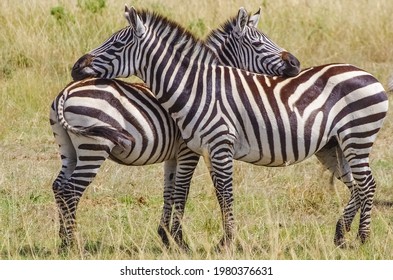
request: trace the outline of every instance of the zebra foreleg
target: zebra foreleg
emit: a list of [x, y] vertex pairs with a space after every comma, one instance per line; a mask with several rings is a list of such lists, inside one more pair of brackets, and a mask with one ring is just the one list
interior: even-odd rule
[[215, 249], [219, 251], [224, 248], [228, 248], [232, 244], [234, 237], [234, 232], [233, 195], [233, 188], [232, 184], [233, 180], [233, 149], [228, 145], [224, 145], [214, 150], [209, 157], [205, 155], [205, 161], [210, 173], [215, 189], [216, 196], [220, 207], [224, 232], [224, 235]]
[[170, 224], [171, 214], [172, 216], [173, 198], [173, 193], [175, 189], [175, 184], [176, 168], [177, 162], [174, 158], [173, 160], [169, 160], [164, 163], [164, 182], [163, 201], [164, 199], [162, 214], [160, 223], [158, 229], [158, 233], [163, 243], [167, 247], [169, 247], [169, 240], [168, 236]]
[[171, 232], [171, 235], [178, 246], [183, 250], [187, 252], [191, 250], [188, 245], [184, 240], [183, 235], [182, 224], [182, 220], [184, 215], [185, 205], [187, 200], [192, 177], [199, 160], [199, 155], [195, 153], [190, 150], [184, 145], [184, 149], [182, 149], [178, 157], [176, 172], [175, 189], [173, 198], [174, 204], [174, 209]]

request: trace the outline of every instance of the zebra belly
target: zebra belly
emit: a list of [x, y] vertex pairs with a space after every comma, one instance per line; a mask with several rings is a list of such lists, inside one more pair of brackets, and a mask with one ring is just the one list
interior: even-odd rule
[[260, 141], [259, 143], [246, 143], [246, 142], [235, 144], [235, 150], [234, 159], [262, 166], [269, 166], [273, 167], [286, 166], [298, 163], [310, 157], [327, 143], [327, 137], [325, 136], [317, 147], [316, 141], [311, 141], [306, 151], [304, 140], [304, 138], [297, 138], [294, 145], [292, 139], [286, 139], [283, 144], [279, 141], [271, 142], [270, 146], [268, 141], [264, 142]]
[[309, 157], [307, 157], [299, 159], [293, 158], [283, 158], [282, 155], [277, 155], [274, 157], [270, 156], [272, 155], [266, 156], [260, 156], [258, 155], [258, 151], [254, 151], [246, 155], [239, 156], [235, 156], [235, 159], [238, 160], [250, 163], [261, 166], [278, 167], [288, 166], [294, 164], [299, 163]]
[[139, 146], [137, 142], [136, 144], [131, 150], [129, 149], [118, 146], [115, 146], [112, 150], [110, 155], [110, 159], [118, 163], [126, 165], [139, 166], [147, 165], [151, 164], [160, 163], [175, 158], [177, 149], [169, 147], [159, 146], [153, 151], [147, 152], [145, 148], [144, 150], [141, 144]]

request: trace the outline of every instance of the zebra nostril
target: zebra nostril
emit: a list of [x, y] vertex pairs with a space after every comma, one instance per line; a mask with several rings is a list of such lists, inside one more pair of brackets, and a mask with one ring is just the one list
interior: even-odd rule
[[286, 76], [296, 76], [300, 71], [300, 63], [298, 59], [293, 55], [290, 53], [285, 51], [285, 52], [282, 53], [282, 59], [285, 61], [287, 68], [283, 71]]
[[85, 55], [78, 59], [72, 68], [71, 75], [74, 80], [80, 80], [86, 77], [87, 77], [87, 75], [84, 70], [85, 70], [85, 68], [90, 66], [93, 59], [93, 56], [89, 54], [85, 54]]
[[291, 66], [296, 67], [300, 67], [300, 63], [298, 59], [296, 57], [289, 53], [288, 61]]

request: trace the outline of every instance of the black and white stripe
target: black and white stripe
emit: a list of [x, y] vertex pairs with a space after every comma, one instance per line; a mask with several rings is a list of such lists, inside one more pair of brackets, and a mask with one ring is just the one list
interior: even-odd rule
[[89, 79], [70, 83], [57, 97], [52, 104], [50, 115], [50, 120], [55, 139], [58, 144], [62, 162], [62, 169], [53, 184], [55, 198], [59, 208], [60, 222], [60, 235], [63, 247], [68, 245], [72, 242], [77, 204], [84, 191], [94, 178], [102, 164], [108, 157], [118, 163], [133, 166], [144, 165], [165, 162], [164, 195], [164, 207], [161, 222], [160, 233], [165, 244], [169, 242], [164, 229], [168, 228], [172, 209], [172, 194], [175, 177], [180, 183], [191, 179], [193, 170], [189, 166], [196, 166], [200, 157], [188, 149], [182, 140], [179, 131], [164, 109], [157, 102], [150, 90], [143, 84], [130, 84], [122, 81], [102, 79]]
[[[101, 165], [108, 157], [121, 164], [136, 166], [165, 162], [164, 203], [159, 232], [165, 244], [170, 244], [166, 232], [169, 228], [172, 211], [175, 181], [178, 186], [184, 186], [181, 191], [183, 201], [177, 204], [183, 209], [191, 178], [200, 156], [191, 151], [181, 139], [179, 130], [167, 113], [159, 104], [149, 89], [144, 84], [130, 84], [119, 80], [89, 79], [83, 81], [70, 83], [58, 96], [52, 104], [50, 118], [56, 141], [59, 145], [62, 162], [62, 168], [53, 185], [56, 199], [59, 206], [61, 226], [60, 234], [63, 245], [68, 245], [72, 240], [77, 204], [84, 191], [96, 175]], [[264, 65], [270, 59], [273, 66], [266, 68], [260, 68], [264, 73], [272, 75], [294, 73], [299, 71], [299, 64], [296, 58], [275, 44], [256, 28], [260, 11], [251, 16], [241, 7], [237, 16], [209, 35], [206, 43], [217, 55], [220, 62], [250, 70], [263, 61]], [[239, 52], [248, 54], [239, 58], [226, 58], [224, 63], [220, 55], [226, 52]], [[122, 41], [125, 29], [117, 34], [113, 39]], [[210, 40], [213, 36], [221, 40], [213, 45]], [[290, 57], [295, 64], [286, 62], [282, 57]], [[254, 48], [253, 44], [259, 46], [259, 41], [265, 48]], [[264, 59], [264, 51], [269, 59]]]
[[[351, 197], [336, 227], [335, 244], [345, 245], [344, 232], [349, 230], [356, 212], [360, 209], [360, 221], [358, 234], [362, 242], [366, 241], [370, 231], [371, 211], [376, 185], [369, 166], [369, 154], [388, 110], [388, 100], [383, 87], [372, 75], [351, 65], [343, 64], [322, 65], [304, 70], [297, 77], [283, 78], [254, 74], [218, 64], [213, 53], [200, 42], [173, 22], [145, 11], [140, 12], [126, 7], [126, 16], [130, 24], [120, 38], [127, 43], [122, 47], [114, 47], [116, 40], [111, 39], [105, 44], [80, 58], [75, 64], [72, 73], [74, 80], [90, 76], [111, 78], [136, 74], [150, 87], [160, 103], [170, 114], [175, 121], [188, 147], [204, 157], [208, 165], [222, 212], [225, 235], [221, 241], [221, 246], [230, 243], [234, 236], [232, 173], [234, 159], [267, 166], [285, 166], [299, 162], [315, 154], [321, 162], [350, 189]], [[175, 208], [178, 199], [175, 187]], [[175, 221], [173, 226], [179, 227], [180, 221]], [[154, 57], [154, 65], [148, 58]]]
[[[300, 64], [297, 58], [274, 43], [267, 35], [260, 32], [256, 28], [260, 18], [260, 9], [254, 14], [248, 18], [244, 9], [240, 8], [238, 17], [230, 20], [220, 28], [211, 32], [206, 41], [206, 44], [219, 59], [223, 65], [235, 67], [256, 73], [263, 73], [275, 76], [294, 76], [298, 74], [300, 70]], [[249, 22], [245, 25], [247, 18]]]

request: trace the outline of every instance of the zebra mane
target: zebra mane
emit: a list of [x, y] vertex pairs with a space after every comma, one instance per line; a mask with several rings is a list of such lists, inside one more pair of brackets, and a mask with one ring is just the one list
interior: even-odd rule
[[221, 42], [225, 40], [228, 36], [228, 34], [231, 34], [233, 29], [235, 28], [237, 19], [237, 16], [234, 16], [228, 20], [223, 24], [221, 25], [216, 29], [212, 30], [206, 38], [204, 43], [208, 46], [215, 45], [218, 43], [216, 42]]
[[149, 26], [149, 28], [154, 29], [156, 34], [160, 34], [163, 36], [172, 36], [175, 34], [173, 41], [177, 44], [191, 45], [194, 50], [192, 52], [204, 52], [208, 54], [213, 61], [217, 61], [216, 55], [210, 48], [206, 47], [205, 43], [185, 28], [178, 23], [156, 12], [143, 9], [138, 9], [137, 12], [143, 22]]

